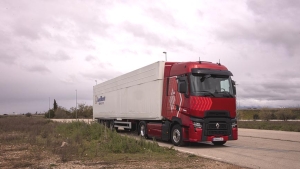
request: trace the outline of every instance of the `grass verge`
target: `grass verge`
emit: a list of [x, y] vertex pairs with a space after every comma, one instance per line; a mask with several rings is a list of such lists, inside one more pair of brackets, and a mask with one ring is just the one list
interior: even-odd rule
[[188, 154], [180, 153], [172, 148], [159, 147], [157, 143], [153, 141], [146, 141], [144, 138], [136, 139], [126, 136], [122, 136], [105, 128], [101, 125], [97, 123], [87, 124], [82, 122], [60, 123], [47, 120], [42, 118], [26, 117], [6, 117], [0, 119], [0, 162], [0, 168], [22, 168], [26, 167], [33, 168], [88, 168], [217, 168], [240, 168], [240, 167], [225, 163], [215, 161]]
[[257, 129], [272, 130], [289, 131], [300, 132], [300, 122], [296, 121], [239, 121], [238, 123], [238, 127], [240, 128]]

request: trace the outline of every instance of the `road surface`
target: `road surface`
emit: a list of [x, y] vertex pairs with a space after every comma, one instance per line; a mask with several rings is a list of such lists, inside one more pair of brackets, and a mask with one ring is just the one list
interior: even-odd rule
[[[177, 150], [190, 153], [209, 158], [227, 162], [251, 168], [276, 169], [288, 168], [291, 169], [300, 169], [300, 132], [291, 132], [275, 131], [265, 130], [243, 129], [239, 129], [239, 137], [237, 141], [231, 141], [227, 142], [224, 146], [217, 147], [208, 142], [206, 143], [202, 143], [192, 144], [188, 146], [184, 147], [175, 147]], [[169, 147], [173, 145], [171, 143], [163, 142], [159, 142], [159, 145]]]

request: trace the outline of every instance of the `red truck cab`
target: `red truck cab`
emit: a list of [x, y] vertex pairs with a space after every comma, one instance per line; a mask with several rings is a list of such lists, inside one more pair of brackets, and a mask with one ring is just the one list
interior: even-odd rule
[[147, 123], [145, 133], [150, 137], [158, 137], [164, 140], [171, 140], [174, 145], [178, 146], [182, 145], [186, 142], [199, 142], [210, 141], [216, 145], [222, 145], [229, 140], [238, 140], [238, 133], [236, 115], [236, 96], [235, 82], [231, 79], [232, 73], [224, 66], [219, 63], [213, 64], [215, 63], [200, 61], [198, 62], [166, 62], [165, 66], [163, 88], [163, 94], [162, 115], [165, 119], [160, 123]]

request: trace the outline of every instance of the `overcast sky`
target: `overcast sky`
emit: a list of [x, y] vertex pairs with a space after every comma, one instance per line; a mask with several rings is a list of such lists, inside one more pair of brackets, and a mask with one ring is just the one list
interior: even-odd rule
[[43, 112], [48, 110], [50, 96], [52, 108], [54, 98], [59, 105], [68, 109], [76, 106], [76, 89], [79, 103], [85, 103], [92, 106], [92, 90], [94, 85], [101, 82], [152, 63], [166, 59], [162, 51], [167, 51], [168, 61], [195, 61], [199, 59], [214, 62], [219, 60], [234, 74], [233, 78], [237, 83], [238, 102], [240, 106], [256, 106], [273, 107], [300, 106], [300, 1], [296, 0], [231, 0], [160, 1], [100, 0], [53, 0], [49, 1], [33, 0], [0, 0], [0, 114], [9, 113]]

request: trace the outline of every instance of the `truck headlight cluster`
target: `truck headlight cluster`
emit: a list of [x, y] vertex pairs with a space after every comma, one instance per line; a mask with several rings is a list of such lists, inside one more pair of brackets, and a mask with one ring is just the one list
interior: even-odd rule
[[194, 128], [202, 128], [202, 126], [200, 122], [193, 122]]
[[232, 128], [237, 128], [237, 122], [232, 122]]

